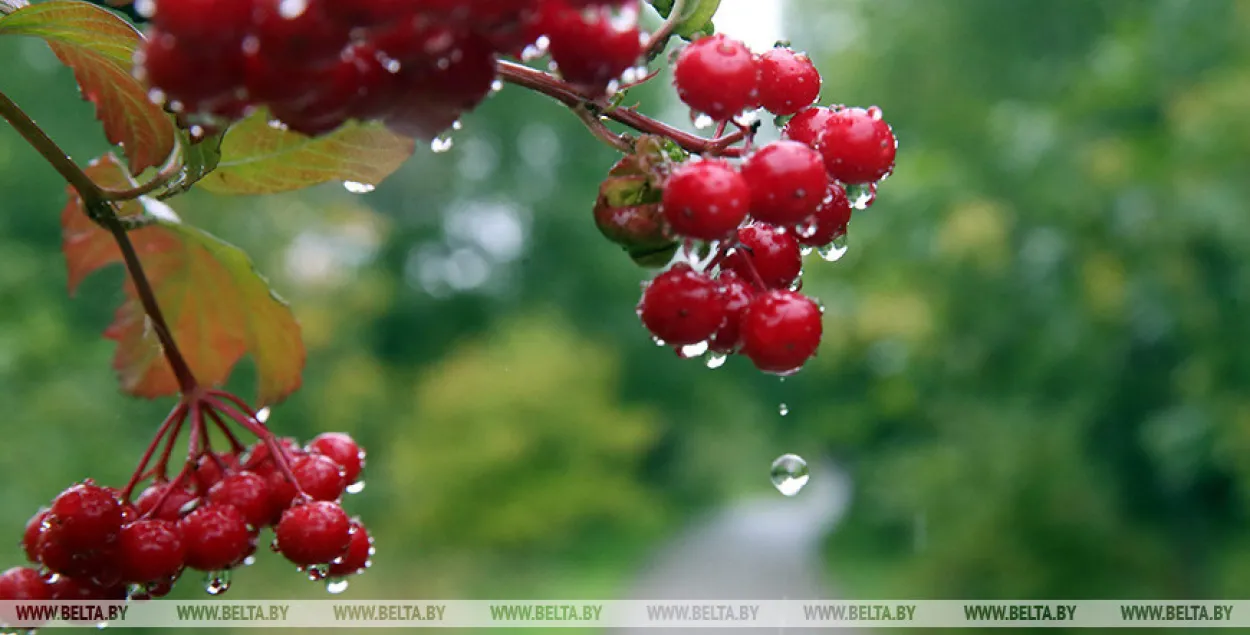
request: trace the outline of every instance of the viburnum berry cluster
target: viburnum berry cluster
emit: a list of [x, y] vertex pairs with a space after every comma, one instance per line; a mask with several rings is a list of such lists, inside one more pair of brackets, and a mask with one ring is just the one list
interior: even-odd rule
[[[816, 352], [822, 335], [821, 305], [800, 293], [803, 253], [815, 249], [828, 260], [840, 258], [853, 209], [865, 209], [874, 199], [878, 183], [893, 171], [897, 142], [879, 108], [816, 107], [822, 78], [808, 57], [780, 45], [761, 55], [753, 54], [742, 42], [718, 35], [696, 40], [679, 54], [674, 73], [678, 96], [695, 112], [719, 122], [718, 137], [730, 123], [741, 129], [748, 143], [741, 151], [693, 159], [660, 139], [636, 146], [636, 153], [618, 162], [602, 185], [594, 214], [600, 230], [645, 264], [661, 264], [676, 254], [675, 262], [646, 285], [636, 311], [657, 342], [675, 347], [684, 357], [709, 353], [709, 365], [719, 366], [729, 354], [742, 353], [762, 371], [784, 375], [796, 372]], [[761, 107], [779, 118], [788, 117], [781, 139], [753, 149], [749, 142], [755, 130], [736, 119], [745, 111]]]
[[143, 8], [153, 21], [137, 72], [176, 110], [226, 121], [244, 116], [251, 107], [266, 106], [273, 117], [292, 129], [312, 136], [332, 131], [348, 120], [379, 120], [400, 134], [429, 139], [452, 126], [462, 114], [476, 107], [489, 93], [497, 78], [496, 61], [499, 56], [520, 57], [542, 40], [565, 81], [601, 93], [611, 81], [638, 61], [644, 47], [638, 25], [639, 1], [531, 0], [152, 0]]
[[[262, 530], [270, 527], [275, 535], [270, 546], [314, 579], [326, 579], [331, 590], [345, 589], [345, 578], [365, 571], [373, 553], [372, 539], [361, 520], [349, 517], [339, 503], [344, 494], [359, 491], [366, 454], [350, 436], [340, 433], [323, 433], [302, 447], [292, 438], [275, 438], [243, 401], [223, 391], [208, 391], [201, 400], [180, 403], [166, 420], [128, 483], [120, 489], [102, 486], [89, 479], [65, 489], [28, 521], [20, 544], [32, 566], [12, 568], [0, 574], [0, 600], [114, 600], [164, 597], [188, 569], [206, 576], [205, 590], [216, 596], [229, 588], [231, 570], [252, 563]], [[167, 466], [181, 428], [189, 421], [190, 452], [183, 468], [170, 480]], [[243, 446], [228, 426], [231, 420], [260, 437], [252, 446]], [[231, 448], [215, 452], [210, 446], [210, 426], [225, 437]], [[143, 481], [151, 483], [134, 496]]]

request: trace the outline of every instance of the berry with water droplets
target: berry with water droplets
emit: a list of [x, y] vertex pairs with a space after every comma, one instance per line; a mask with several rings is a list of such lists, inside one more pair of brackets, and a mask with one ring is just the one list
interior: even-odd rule
[[357, 574], [363, 571], [369, 564], [370, 557], [373, 553], [373, 540], [362, 523], [354, 518], [350, 526], [350, 540], [347, 548], [336, 558], [331, 563], [327, 572], [329, 576], [343, 576]]
[[211, 503], [233, 506], [240, 512], [251, 527], [258, 528], [267, 525], [274, 515], [269, 484], [266, 478], [247, 471], [241, 471], [227, 476], [213, 486], [208, 493], [208, 499]]
[[694, 271], [688, 264], [678, 263], [655, 277], [645, 289], [638, 307], [639, 315], [644, 326], [657, 338], [672, 346], [685, 346], [705, 341], [717, 331], [724, 319], [724, 305], [713, 281], [705, 275]]
[[725, 312], [724, 320], [709, 342], [710, 350], [723, 354], [730, 354], [737, 351], [741, 342], [740, 331], [741, 315], [756, 293], [754, 287], [732, 270], [725, 270], [720, 273], [716, 280], [718, 290]]
[[804, 109], [793, 116], [785, 126], [783, 130], [783, 138], [799, 142], [815, 148], [818, 134], [823, 130], [825, 124], [834, 112], [830, 108], [816, 106]]
[[26, 567], [13, 567], [0, 574], [0, 601], [29, 600], [47, 600], [52, 599], [52, 593], [46, 581], [37, 569]]
[[689, 107], [718, 121], [728, 120], [757, 102], [759, 95], [759, 66], [757, 58], [742, 42], [719, 34], [699, 39], [689, 44], [680, 54], [674, 67], [674, 81], [679, 98]]
[[751, 197], [750, 189], [745, 179], [729, 163], [719, 160], [690, 161], [677, 167], [666, 183], [662, 197], [662, 209], [672, 231], [685, 237], [704, 240], [718, 240], [729, 236], [747, 216]]
[[335, 462], [343, 469], [346, 482], [350, 483], [355, 482], [364, 467], [366, 454], [349, 434], [333, 432], [319, 434], [306, 447], [308, 452], [326, 456]]
[[295, 506], [285, 511], [275, 529], [278, 551], [290, 561], [302, 567], [329, 563], [344, 553], [351, 541], [350, 520], [338, 504], [327, 501], [316, 501]]
[[807, 56], [784, 47], [776, 47], [761, 55], [759, 63], [760, 75], [759, 99], [762, 106], [774, 115], [792, 115], [809, 106], [818, 98], [821, 85], [821, 77], [819, 71]]
[[817, 137], [816, 144], [823, 157], [826, 168], [831, 177], [848, 184], [862, 184], [876, 182], [889, 174], [894, 166], [897, 144], [892, 129], [875, 106], [867, 109], [855, 107], [836, 109], [824, 123]]
[[797, 228], [796, 235], [801, 245], [813, 247], [820, 247], [828, 244], [838, 237], [846, 233], [846, 229], [852, 215], [852, 209], [844, 188], [836, 182], [829, 183], [828, 193], [814, 214]]
[[539, 28], [549, 38], [549, 52], [561, 75], [571, 83], [602, 91], [612, 79], [617, 78], [637, 61], [642, 52], [642, 42], [636, 21], [637, 13], [636, 7], [627, 8], [623, 19], [613, 15], [615, 8], [605, 5], [586, 8], [576, 7], [564, 0], [544, 0], [540, 14]]
[[741, 175], [749, 186], [751, 195], [750, 214], [757, 220], [781, 226], [789, 226], [799, 223], [814, 212], [826, 194], [828, 179], [821, 155], [810, 147], [797, 141], [782, 140], [767, 144], [751, 155], [741, 167]]
[[152, 511], [171, 484], [165, 483], [156, 483], [146, 488], [140, 495], [136, 501], [135, 506], [141, 516], [151, 515], [151, 517], [167, 520], [175, 521], [179, 519], [191, 504], [198, 500], [195, 494], [187, 490], [180, 488], [170, 491], [160, 504], [160, 508], [156, 511]]
[[25, 554], [30, 562], [39, 562], [39, 550], [38, 548], [40, 536], [44, 530], [46, 522], [50, 512], [47, 508], [42, 508], [37, 513], [28, 520], [23, 533], [22, 546]]
[[185, 548], [185, 563], [187, 567], [203, 571], [213, 571], [227, 569], [238, 564], [254, 549], [255, 537], [249, 529], [245, 518], [239, 510], [230, 505], [208, 504], [197, 508], [179, 522]]
[[120, 535], [119, 549], [123, 580], [132, 583], [145, 583], [163, 580], [177, 575], [183, 569], [186, 552], [179, 524], [171, 521], [150, 519], [136, 521], [123, 527]]
[[766, 224], [754, 223], [738, 230], [738, 240], [741, 246], [727, 258], [727, 264], [746, 281], [756, 284], [756, 274], [767, 289], [788, 288], [800, 274], [802, 265], [801, 249], [796, 239], [788, 232]]
[[115, 542], [120, 531], [122, 522], [122, 510], [120, 502], [111, 491], [88, 482], [75, 485], [58, 495], [51, 506], [48, 522], [58, 528], [58, 539], [63, 546], [75, 552], [86, 552], [103, 548]]
[[343, 468], [331, 458], [318, 454], [308, 454], [298, 458], [291, 466], [292, 473], [301, 489], [315, 500], [331, 501], [339, 498], [348, 484]]
[[762, 371], [783, 375], [795, 372], [813, 355], [818, 347], [822, 333], [821, 310], [815, 302], [799, 293], [787, 290], [772, 290], [756, 296], [743, 314], [741, 327], [742, 339], [742, 352]]

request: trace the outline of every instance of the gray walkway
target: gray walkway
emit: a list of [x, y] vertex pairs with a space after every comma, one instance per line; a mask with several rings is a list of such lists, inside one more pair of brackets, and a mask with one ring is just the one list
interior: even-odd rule
[[[850, 502], [850, 478], [827, 461], [812, 466], [812, 477], [806, 488], [792, 499], [778, 493], [734, 505], [698, 523], [658, 551], [640, 573], [624, 599], [643, 600], [748, 600], [833, 598], [823, 573], [819, 542], [836, 526]], [[712, 633], [719, 629], [608, 629], [614, 635], [662, 635], [666, 633]], [[739, 635], [776, 635], [777, 629], [732, 628], [723, 631]], [[815, 629], [783, 629], [789, 635], [823, 632]]]

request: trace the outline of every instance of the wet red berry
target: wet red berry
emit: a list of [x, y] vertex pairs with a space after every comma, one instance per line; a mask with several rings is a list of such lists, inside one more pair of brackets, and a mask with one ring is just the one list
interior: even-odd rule
[[775, 115], [792, 115], [812, 104], [818, 98], [821, 86], [821, 77], [811, 60], [804, 54], [782, 47], [776, 47], [761, 55], [759, 63], [760, 73], [759, 101], [764, 108]]
[[800, 245], [791, 233], [769, 225], [757, 223], [738, 229], [740, 247], [727, 257], [726, 263], [744, 280], [756, 285], [756, 274], [766, 289], [788, 288], [799, 276], [802, 266]]
[[230, 568], [240, 563], [254, 548], [255, 537], [248, 528], [246, 520], [240, 511], [229, 505], [208, 504], [197, 508], [179, 522], [185, 548], [185, 563], [187, 567], [203, 571], [214, 571]]
[[882, 117], [880, 108], [843, 108], [835, 110], [824, 123], [817, 137], [816, 144], [823, 157], [826, 168], [830, 176], [848, 184], [861, 184], [875, 182], [887, 176], [893, 170], [897, 145], [892, 129]]
[[[179, 488], [172, 491], [167, 495], [163, 494], [170, 484], [162, 483], [152, 484], [142, 492], [136, 501], [135, 506], [141, 516], [150, 515], [155, 518], [174, 521], [178, 520], [191, 506], [197, 500], [197, 496], [192, 492]], [[164, 499], [157, 511], [152, 511], [164, 495]]]
[[815, 302], [799, 293], [786, 290], [772, 290], [756, 296], [743, 314], [741, 323], [742, 353], [752, 360], [757, 368], [766, 372], [783, 375], [795, 372], [815, 353], [822, 335], [821, 309]]
[[722, 271], [716, 280], [717, 286], [725, 312], [725, 319], [710, 341], [710, 350], [723, 354], [735, 353], [740, 346], [741, 340], [740, 331], [741, 315], [756, 293], [754, 287], [732, 270]]
[[784, 138], [795, 141], [814, 147], [818, 136], [833, 113], [831, 109], [823, 107], [810, 107], [795, 114], [786, 125], [783, 131]]
[[656, 276], [645, 289], [638, 307], [639, 315], [644, 325], [657, 339], [674, 346], [685, 346], [705, 341], [715, 333], [724, 319], [724, 305], [713, 281], [705, 275], [694, 271], [686, 263], [679, 263]]
[[208, 501], [218, 505], [230, 505], [237, 509], [251, 527], [258, 528], [267, 525], [274, 515], [269, 484], [267, 479], [251, 472], [242, 471], [227, 476], [212, 487], [208, 493]]
[[275, 529], [278, 549], [289, 561], [301, 566], [309, 566], [329, 563], [345, 552], [351, 540], [349, 519], [338, 504], [326, 501], [316, 501], [292, 507], [285, 512]]
[[57, 496], [51, 507], [48, 522], [58, 528], [58, 539], [64, 547], [75, 552], [86, 552], [103, 548], [115, 542], [120, 531], [122, 522], [122, 509], [119, 500], [107, 489], [88, 483], [83, 483], [71, 487]]
[[751, 198], [750, 214], [757, 220], [781, 226], [789, 226], [799, 223], [812, 214], [825, 196], [828, 185], [828, 178], [821, 155], [807, 145], [791, 140], [781, 140], [766, 145], [751, 155], [742, 165], [741, 174], [750, 188]]
[[759, 61], [742, 42], [718, 34], [693, 41], [680, 53], [674, 69], [674, 81], [679, 98], [694, 111], [705, 114], [715, 120], [727, 120], [753, 105], [759, 97]]
[[662, 198], [662, 206], [665, 217], [673, 231], [685, 237], [706, 240], [717, 240], [730, 236], [747, 215], [752, 195], [746, 181], [729, 163], [718, 160], [689, 161], [676, 168], [665, 186]]
[[587, 8], [578, 7], [564, 0], [547, 0], [542, 3], [539, 26], [549, 39], [549, 51], [561, 74], [567, 81], [601, 91], [614, 79], [635, 64], [642, 52], [642, 44], [637, 22], [637, 8], [627, 10], [625, 17], [614, 16], [615, 9], [606, 5]]
[[50, 512], [47, 508], [43, 508], [29, 519], [24, 530], [22, 542], [22, 546], [25, 554], [30, 562], [39, 562], [39, 540]]
[[25, 567], [13, 567], [0, 574], [0, 601], [27, 600], [52, 600], [52, 592], [45, 579], [36, 569]]
[[342, 433], [329, 432], [321, 434], [310, 441], [307, 447], [308, 452], [322, 455], [331, 459], [343, 469], [345, 479], [348, 484], [355, 482], [360, 475], [365, 463], [365, 453], [350, 435]]
[[348, 484], [343, 468], [331, 458], [318, 454], [308, 454], [297, 459], [292, 465], [292, 472], [301, 489], [315, 500], [335, 500], [339, 498]]
[[802, 245], [816, 247], [827, 245], [839, 236], [844, 235], [852, 214], [852, 209], [843, 186], [835, 182], [830, 184], [827, 195], [815, 212], [796, 229], [796, 236]]
[[363, 524], [358, 520], [352, 520], [350, 527], [350, 540], [347, 548], [341, 555], [332, 561], [327, 573], [330, 576], [345, 576], [359, 573], [369, 566], [369, 562], [374, 550], [373, 541]]
[[120, 535], [119, 548], [122, 577], [128, 583], [145, 583], [168, 579], [178, 574], [183, 568], [186, 554], [179, 523], [163, 520], [139, 520], [123, 527]]

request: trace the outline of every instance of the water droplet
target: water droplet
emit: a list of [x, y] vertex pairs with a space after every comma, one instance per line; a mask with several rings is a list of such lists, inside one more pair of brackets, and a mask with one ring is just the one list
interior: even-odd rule
[[364, 490], [365, 486], [365, 480], [358, 480], [345, 488], [346, 493], [353, 494], [359, 493]]
[[778, 410], [780, 415], [784, 417], [784, 416], [788, 415], [789, 411], [789, 406], [785, 403], [780, 403]]
[[453, 146], [453, 141], [449, 134], [443, 133], [431, 141], [430, 146], [431, 150], [436, 153], [441, 153], [449, 151]]
[[279, 15], [285, 19], [292, 20], [301, 16], [308, 9], [308, 0], [281, 0], [279, 3]]
[[309, 579], [313, 581], [318, 581], [326, 579], [328, 574], [329, 566], [328, 564], [320, 564], [307, 567], [308, 568], [303, 569], [307, 574]]
[[137, 0], [133, 5], [137, 14], [145, 18], [152, 18], [156, 12], [156, 4], [155, 0]]
[[693, 125], [698, 129], [705, 129], [711, 127], [715, 122], [711, 117], [705, 114], [698, 114], [693, 120]]
[[521, 56], [522, 61], [533, 61], [546, 55], [550, 42], [548, 36], [541, 36], [536, 40], [534, 44], [526, 46], [523, 50]]
[[223, 594], [229, 589], [231, 582], [231, 570], [210, 571], [206, 576], [205, 589], [209, 595], [216, 596]]
[[492, 93], [498, 92], [502, 90], [504, 85], [501, 80], [496, 79], [492, 83], [490, 89]]
[[847, 234], [845, 233], [837, 237], [830, 243], [817, 249], [817, 251], [821, 258], [829, 262], [835, 262], [841, 259], [846, 253], [848, 249]]
[[866, 111], [870, 118], [874, 120], [881, 120], [883, 116], [882, 110], [877, 106], [870, 106]]
[[656, 346], [661, 347], [662, 347], [666, 346], [666, 342], [659, 338], [652, 335], [652, 339]]
[[257, 421], [261, 423], [265, 423], [269, 419], [271, 412], [270, 408], [267, 406], [258, 410], [255, 417]]
[[706, 341], [701, 342], [689, 345], [683, 346], [679, 349], [679, 354], [682, 358], [687, 359], [703, 355], [708, 349], [708, 342]]
[[710, 369], [716, 369], [722, 367], [727, 360], [728, 356], [724, 354], [712, 351], [714, 352], [709, 352], [706, 358], [706, 366]]
[[360, 182], [350, 181], [346, 181], [342, 184], [348, 192], [356, 194], [362, 194], [371, 192], [375, 190], [375, 185]]
[[102, 630], [107, 628], [110, 624], [107, 622], [99, 622], [95, 624], [95, 628], [98, 630]]
[[156, 105], [164, 105], [167, 99], [166, 94], [161, 90], [153, 88], [147, 94], [149, 101]]
[[249, 555], [243, 560], [242, 565], [245, 566], [251, 566], [255, 564], [256, 560], [255, 555]]
[[342, 578], [328, 578], [325, 584], [327, 592], [335, 595], [343, 593], [349, 586], [349, 580]]
[[458, 119], [453, 122], [452, 126], [452, 130], [458, 131], [462, 129], [462, 122]]
[[770, 476], [772, 482], [779, 492], [786, 496], [793, 496], [800, 492], [807, 483], [810, 477], [807, 464], [803, 458], [794, 454], [784, 454], [776, 459], [771, 465]]
[[852, 184], [845, 187], [846, 194], [852, 208], [858, 210], [863, 210], [868, 208], [875, 201], [877, 190], [876, 183], [870, 184]]

